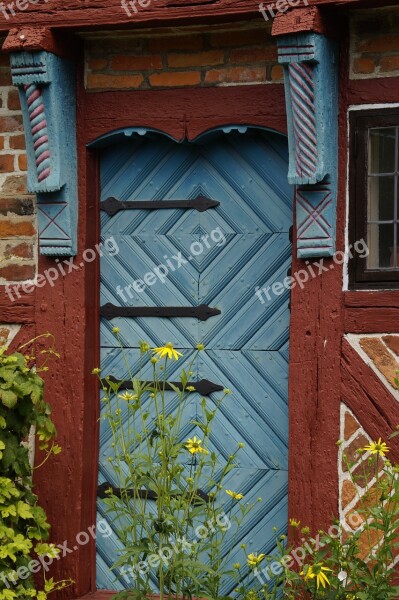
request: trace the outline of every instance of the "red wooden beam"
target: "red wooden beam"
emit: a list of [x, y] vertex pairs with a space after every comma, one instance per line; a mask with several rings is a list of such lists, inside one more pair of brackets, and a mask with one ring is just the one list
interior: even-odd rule
[[399, 307], [362, 307], [356, 308], [346, 308], [344, 319], [344, 329], [345, 333], [353, 333], [357, 334], [366, 333], [399, 333]]
[[19, 298], [12, 292], [13, 285], [11, 285], [11, 296], [16, 298], [15, 299], [14, 303], [7, 294], [5, 287], [0, 288], [0, 321], [3, 323], [15, 324], [24, 323], [34, 323], [34, 307], [35, 295], [34, 291], [30, 294], [25, 294], [21, 291], [21, 298]]
[[[5, 12], [0, 12], [0, 32], [6, 33], [13, 28], [19, 28], [23, 26], [32, 27], [35, 23], [41, 27], [62, 29], [89, 30], [98, 29], [106, 27], [131, 28], [141, 25], [150, 26], [161, 25], [169, 23], [199, 22], [210, 21], [216, 22], [228, 19], [249, 18], [262, 18], [258, 10], [258, 3], [251, 0], [215, 0], [211, 3], [200, 0], [192, 0], [188, 3], [181, 0], [152, 0], [146, 9], [139, 6], [137, 12], [130, 10], [130, 16], [121, 5], [121, 0], [88, 0], [83, 4], [81, 0], [63, 0], [61, 7], [59, 0], [42, 0], [36, 4], [28, 4], [26, 10], [18, 10], [12, 0], [4, 0]], [[352, 8], [377, 7], [382, 6], [380, 0], [308, 0], [308, 6], [339, 8]], [[385, 0], [384, 5], [388, 6], [396, 4], [398, 0]], [[7, 9], [10, 4], [13, 8], [14, 15]], [[274, 2], [266, 2], [267, 5]]]
[[347, 308], [370, 308], [374, 307], [393, 308], [399, 308], [399, 291], [383, 291], [380, 290], [376, 291], [368, 291], [344, 292], [344, 303]]

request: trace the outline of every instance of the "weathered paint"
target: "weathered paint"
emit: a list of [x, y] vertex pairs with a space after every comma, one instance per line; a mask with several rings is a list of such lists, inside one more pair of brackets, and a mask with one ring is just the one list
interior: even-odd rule
[[11, 70], [14, 85], [18, 86], [22, 110], [28, 159], [28, 190], [37, 194], [37, 202], [39, 237], [39, 245], [41, 253], [48, 256], [72, 256], [76, 255], [77, 237], [77, 177], [75, 68], [73, 62], [48, 52], [28, 52], [24, 51], [11, 53]]
[[284, 67], [290, 158], [288, 178], [289, 182], [298, 186], [296, 208], [297, 238], [297, 250], [299, 258], [332, 257], [335, 251], [337, 190], [338, 141], [338, 60], [336, 44], [316, 32], [278, 36], [279, 61]]
[[[251, 0], [215, 0], [211, 3], [200, 0], [193, 0], [188, 4], [182, 1], [177, 4], [174, 0], [157, 0], [136, 12], [132, 10], [130, 16], [122, 9], [120, 0], [92, 0], [83, 4], [80, 0], [64, 0], [61, 8], [58, 0], [49, 0], [44, 6], [40, 3], [35, 5], [29, 4], [26, 11], [18, 11], [7, 19], [0, 13], [0, 31], [6, 31], [12, 28], [23, 26], [31, 27], [36, 17], [40, 20], [40, 26], [82, 30], [87, 29], [98, 29], [106, 26], [116, 25], [120, 27], [128, 27], [132, 24], [147, 22], [154, 24], [173, 23], [180, 24], [189, 20], [203, 21], [209, 19], [216, 22], [239, 16], [243, 18], [262, 18], [259, 13], [258, 3]], [[370, 6], [380, 7], [380, 0], [308, 0], [309, 6], [327, 7], [334, 9], [343, 9]], [[397, 5], [397, 0], [385, 0], [384, 5]]]

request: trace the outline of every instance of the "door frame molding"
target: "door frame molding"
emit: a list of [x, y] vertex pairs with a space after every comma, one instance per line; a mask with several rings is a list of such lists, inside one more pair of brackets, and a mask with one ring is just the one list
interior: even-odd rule
[[[99, 365], [99, 260], [88, 264], [72, 278], [57, 281], [53, 289], [37, 289], [36, 317], [38, 330], [51, 327], [50, 322], [59, 324], [58, 336], [65, 341], [65, 371], [47, 380], [47, 398], [53, 398], [53, 414], [58, 427], [60, 441], [65, 450], [60, 461], [49, 461], [36, 478], [41, 498], [53, 527], [53, 539], [57, 542], [68, 539], [70, 548], [77, 534], [88, 530], [96, 521], [96, 504], [98, 448], [99, 385], [91, 370]], [[79, 227], [77, 265], [82, 259], [82, 252], [87, 248], [93, 248], [100, 241], [98, 149], [88, 147], [95, 139], [114, 130], [133, 126], [157, 129], [179, 140], [191, 140], [211, 129], [232, 125], [256, 126], [287, 134], [284, 89], [282, 84], [123, 92], [87, 92], [84, 88], [81, 64], [77, 100], [77, 126], [79, 201]], [[323, 472], [311, 473], [314, 432], [310, 426], [318, 414], [317, 399], [319, 383], [314, 375], [315, 352], [321, 282], [321, 278], [308, 283], [304, 308], [304, 295], [293, 289], [290, 331], [291, 349], [288, 381], [295, 380], [295, 385], [289, 385], [289, 404], [295, 407], [295, 420], [290, 415], [289, 474], [289, 514], [310, 525], [314, 522], [321, 527], [320, 514], [326, 514], [331, 506], [337, 506], [338, 488], [334, 473], [329, 473], [326, 481]], [[56, 563], [52, 575], [58, 579], [70, 577], [76, 581], [73, 589], [63, 591], [59, 598], [79, 597], [95, 593], [95, 568], [96, 546], [94, 538]], [[330, 454], [337, 437], [335, 433], [338, 420], [329, 428], [328, 450]], [[294, 231], [293, 250], [293, 271], [303, 268], [303, 262], [296, 259]], [[44, 257], [39, 258], [39, 273], [52, 263]], [[315, 509], [312, 498], [320, 498], [321, 493], [327, 498]], [[71, 417], [65, 418], [65, 405], [72, 402]], [[304, 363], [309, 364], [309, 377], [301, 371]], [[336, 282], [339, 278], [338, 269], [330, 274]], [[69, 385], [73, 393], [69, 400], [65, 399]], [[60, 305], [64, 312], [64, 320], [60, 319]], [[98, 598], [105, 598], [107, 593], [99, 592]], [[68, 475], [59, 476], [62, 467]], [[68, 327], [73, 323], [73, 336]], [[57, 484], [54, 495], [54, 480]]]

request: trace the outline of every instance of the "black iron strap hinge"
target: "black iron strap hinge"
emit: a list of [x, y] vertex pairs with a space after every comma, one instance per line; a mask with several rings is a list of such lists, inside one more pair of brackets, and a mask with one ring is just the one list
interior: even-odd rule
[[[223, 391], [224, 388], [220, 385], [214, 383], [206, 379], [195, 382], [188, 382], [185, 387], [185, 390], [192, 393], [196, 392], [203, 396], [209, 396], [211, 393], [216, 392]], [[144, 386], [163, 388], [168, 391], [174, 391], [174, 387], [182, 391], [183, 387], [181, 382], [159, 382], [156, 384], [153, 382], [141, 381], [139, 385]], [[112, 376], [106, 378], [113, 383], [119, 384], [119, 390], [133, 389], [133, 385], [131, 380], [121, 381]], [[105, 388], [107, 385], [107, 380], [102, 378], [101, 383]], [[190, 387], [190, 391], [186, 389]]]
[[148, 200], [126, 201], [121, 201], [113, 197], [108, 198], [100, 204], [100, 209], [106, 212], [109, 216], [113, 216], [123, 210], [146, 210], [169, 209], [174, 209], [178, 208], [183, 209], [194, 209], [200, 212], [203, 212], [220, 205], [220, 202], [210, 199], [203, 195], [199, 195], [195, 199], [183, 200]]
[[196, 307], [159, 307], [155, 306], [151, 307], [146, 306], [140, 307], [118, 307], [110, 303], [101, 306], [101, 316], [106, 319], [110, 320], [116, 317], [149, 317], [172, 318], [176, 317], [183, 318], [192, 317], [197, 318], [202, 321], [205, 321], [209, 318], [221, 314], [219, 309], [209, 307], [208, 305], [202, 304]]

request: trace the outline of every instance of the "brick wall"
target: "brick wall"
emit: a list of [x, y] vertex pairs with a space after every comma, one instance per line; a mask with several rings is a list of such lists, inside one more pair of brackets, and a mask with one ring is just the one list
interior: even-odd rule
[[162, 31], [146, 30], [133, 34], [119, 33], [110, 35], [102, 33], [86, 38], [86, 87], [90, 90], [113, 89], [143, 89], [194, 86], [202, 87], [251, 84], [264, 84], [282, 82], [282, 67], [277, 64], [277, 54], [276, 43], [270, 34], [270, 25], [265, 23], [263, 19], [258, 19], [252, 23], [201, 27], [180, 27], [179, 31], [168, 29]]
[[0, 52], [0, 285], [8, 282], [17, 282], [34, 278], [36, 269], [36, 237], [34, 213], [34, 197], [26, 193], [26, 156], [21, 114], [17, 90], [12, 86], [10, 73], [8, 56]]
[[[344, 540], [352, 533], [362, 529], [364, 522], [361, 511], [366, 501], [373, 496], [375, 490], [374, 473], [368, 479], [363, 476], [365, 471], [363, 461], [367, 461], [367, 455], [360, 451], [372, 441], [350, 410], [342, 402], [341, 409], [341, 443], [339, 455], [340, 506], [340, 518], [343, 529], [343, 536]], [[375, 529], [375, 536], [364, 530], [361, 534], [359, 540], [360, 559], [367, 560], [373, 548], [381, 539], [379, 532]], [[379, 458], [381, 471], [383, 467], [383, 460]], [[348, 466], [350, 466], [352, 478], [349, 473]], [[366, 469], [366, 473], [370, 473], [370, 469]], [[354, 477], [356, 481], [356, 486], [353, 482]]]
[[364, 78], [387, 77], [399, 76], [399, 6], [390, 8], [365, 11], [361, 11], [352, 18], [351, 25], [351, 78], [356, 79]]

